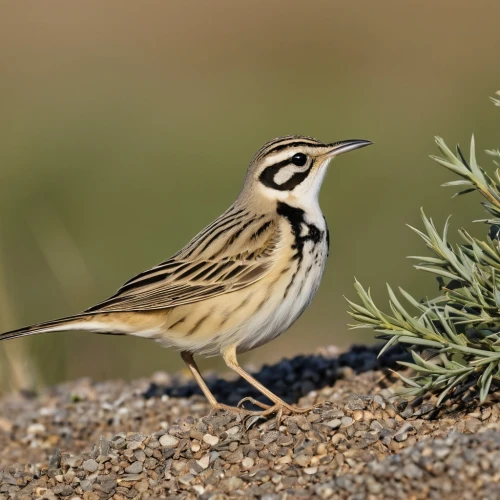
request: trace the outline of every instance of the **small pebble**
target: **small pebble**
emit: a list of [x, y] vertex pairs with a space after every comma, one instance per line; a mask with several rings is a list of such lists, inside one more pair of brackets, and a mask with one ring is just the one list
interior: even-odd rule
[[42, 424], [38, 423], [34, 423], [36, 424], [32, 424], [27, 427], [26, 432], [29, 434], [33, 434], [35, 435], [44, 433], [46, 431], [46, 427]]
[[310, 475], [316, 474], [318, 470], [318, 467], [314, 466], [315, 467], [307, 467], [303, 469], [304, 473]]
[[243, 469], [249, 469], [253, 467], [255, 462], [254, 461], [253, 459], [249, 457], [245, 457], [242, 461], [241, 464]]
[[164, 447], [170, 448], [174, 447], [179, 443], [178, 439], [168, 434], [163, 434], [159, 439], [160, 445]]
[[210, 460], [210, 456], [211, 455], [207, 454], [198, 460], [197, 461], [198, 465], [203, 469], [205, 469], [209, 466]]
[[84, 461], [82, 465], [83, 469], [89, 472], [95, 472], [98, 468], [98, 463], [93, 459], [89, 459], [85, 461]]
[[219, 440], [220, 439], [216, 436], [209, 434], [205, 434], [203, 437], [203, 441], [211, 446], [214, 446], [218, 444]]
[[138, 461], [135, 461], [129, 466], [125, 468], [125, 472], [129, 473], [130, 474], [137, 474], [141, 473], [143, 469], [143, 465], [142, 462]]

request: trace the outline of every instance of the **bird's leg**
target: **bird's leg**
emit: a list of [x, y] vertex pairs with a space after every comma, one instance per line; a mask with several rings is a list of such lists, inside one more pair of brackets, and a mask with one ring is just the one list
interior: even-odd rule
[[233, 345], [227, 349], [222, 353], [224, 360], [229, 368], [233, 370], [274, 403], [274, 405], [265, 409], [265, 414], [271, 413], [282, 409], [290, 413], [304, 413], [310, 410], [312, 408], [299, 408], [288, 404], [260, 383], [240, 366], [237, 360], [236, 353], [236, 346]]
[[181, 351], [181, 356], [183, 360], [191, 372], [195, 380], [198, 384], [200, 388], [211, 405], [215, 408], [218, 406], [218, 402], [208, 387], [201, 374], [192, 354], [188, 351]]
[[[215, 397], [210, 390], [205, 382], [195, 361], [192, 354], [188, 351], [181, 351], [181, 357], [189, 369], [197, 383], [214, 410], [218, 410], [220, 409], [243, 413], [251, 415], [266, 415], [273, 412], [272, 407], [256, 401], [251, 402], [264, 409], [266, 411], [259, 411], [255, 412], [238, 407], [234, 407], [218, 403]], [[248, 399], [252, 401], [252, 398]]]

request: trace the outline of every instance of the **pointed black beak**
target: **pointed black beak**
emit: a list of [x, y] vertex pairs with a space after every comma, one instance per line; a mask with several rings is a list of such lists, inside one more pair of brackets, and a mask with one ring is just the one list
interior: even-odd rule
[[330, 144], [331, 149], [325, 155], [334, 157], [344, 153], [368, 146], [374, 143], [370, 141], [364, 140], [351, 139], [353, 140], [345, 140]]

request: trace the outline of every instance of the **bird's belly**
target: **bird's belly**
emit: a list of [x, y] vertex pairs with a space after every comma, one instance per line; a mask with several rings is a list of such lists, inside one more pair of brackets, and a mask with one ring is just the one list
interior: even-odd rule
[[263, 310], [254, 315], [232, 335], [228, 336], [227, 340], [224, 344], [237, 344], [237, 352], [246, 352], [269, 342], [283, 333], [294, 323], [310, 304], [320, 284], [326, 262], [327, 247], [315, 248], [317, 252], [316, 259], [305, 259], [296, 270], [291, 269], [289, 274], [284, 277], [282, 283], [270, 294]]
[[301, 261], [291, 260], [289, 269], [283, 273], [284, 267], [241, 290], [205, 301], [175, 308], [167, 317], [165, 328], [158, 340], [163, 344], [207, 356], [217, 355], [230, 346], [237, 345], [237, 352], [245, 352], [267, 343], [281, 334], [293, 324], [311, 302], [319, 286], [326, 262], [327, 245], [321, 243], [317, 245], [307, 244]]

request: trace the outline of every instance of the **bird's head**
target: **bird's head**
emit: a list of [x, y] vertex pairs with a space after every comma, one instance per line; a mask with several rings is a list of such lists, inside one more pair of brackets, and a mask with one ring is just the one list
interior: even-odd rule
[[301, 204], [305, 204], [317, 201], [320, 188], [329, 163], [334, 158], [344, 153], [370, 145], [372, 142], [365, 140], [347, 140], [326, 144], [310, 137], [295, 135], [278, 138], [268, 142], [257, 152], [249, 167], [245, 183], [244, 192], [249, 190], [266, 198], [284, 201], [295, 199]]

